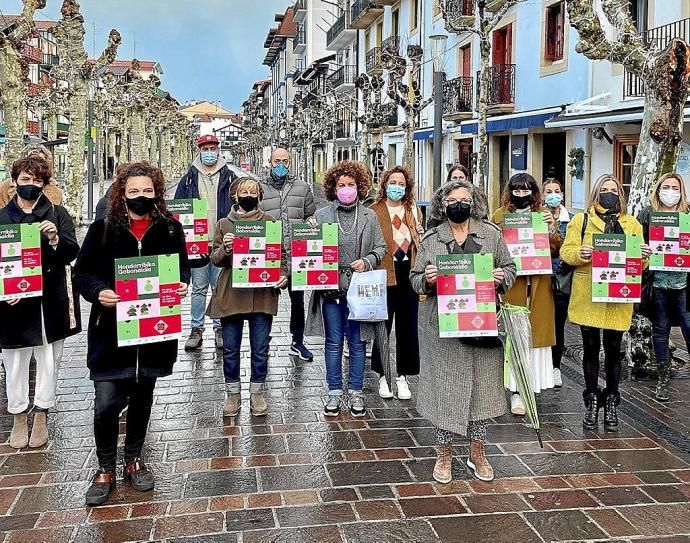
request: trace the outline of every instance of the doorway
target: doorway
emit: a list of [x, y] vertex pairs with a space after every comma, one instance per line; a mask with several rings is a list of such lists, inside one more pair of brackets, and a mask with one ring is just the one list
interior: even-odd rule
[[498, 137], [499, 157], [499, 200], [504, 188], [510, 177], [510, 136], [508, 135]]
[[544, 133], [542, 139], [543, 143], [542, 150], [542, 179], [537, 181], [543, 182], [546, 178], [554, 178], [561, 182], [565, 190], [566, 144], [566, 135], [564, 131], [557, 133]]

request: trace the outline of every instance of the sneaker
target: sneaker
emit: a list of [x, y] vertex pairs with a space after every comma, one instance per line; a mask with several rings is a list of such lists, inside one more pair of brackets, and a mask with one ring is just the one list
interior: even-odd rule
[[523, 403], [519, 394], [513, 393], [511, 399], [511, 412], [513, 415], [522, 416], [526, 413], [525, 407]]
[[222, 330], [223, 329], [219, 328], [215, 330], [215, 348], [220, 351], [223, 347], [223, 335]]
[[115, 483], [116, 479], [114, 471], [111, 471], [100, 468], [95, 474], [92, 480], [91, 484], [86, 493], [86, 506], [99, 506], [105, 503], [115, 487]]
[[405, 376], [400, 376], [396, 378], [397, 396], [398, 400], [411, 400], [411, 394], [408, 383]]
[[313, 361], [313, 355], [306, 347], [301, 341], [293, 341], [289, 350], [290, 354], [296, 356], [300, 359], [304, 361]]
[[129, 481], [133, 489], [142, 492], [151, 491], [154, 487], [154, 476], [147, 466], [138, 458], [127, 464], [123, 469], [123, 477], [125, 481]]
[[365, 405], [364, 396], [361, 391], [355, 392], [350, 392], [350, 412], [353, 417], [363, 417], [366, 413]]
[[562, 387], [562, 376], [560, 368], [554, 368], [553, 372], [554, 380], [554, 385], [557, 389]]
[[386, 380], [385, 376], [381, 376], [379, 380], [379, 387], [378, 392], [379, 396], [383, 399], [390, 399], [394, 397], [394, 396], [390, 389]]
[[338, 416], [340, 412], [341, 397], [334, 395], [329, 395], [324, 407], [324, 414], [331, 417]]
[[203, 328], [192, 328], [189, 336], [185, 343], [184, 350], [192, 350], [197, 349], [201, 346], [203, 339]]

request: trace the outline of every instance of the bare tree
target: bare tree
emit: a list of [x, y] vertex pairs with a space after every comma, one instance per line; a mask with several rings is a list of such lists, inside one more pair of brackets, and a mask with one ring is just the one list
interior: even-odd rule
[[384, 104], [383, 97], [385, 85], [384, 79], [379, 75], [360, 74], [355, 81], [355, 85], [361, 91], [363, 110], [355, 116], [362, 126], [361, 152], [362, 160], [366, 161], [369, 153], [369, 134], [371, 130], [383, 126], [394, 110], [397, 114], [397, 104], [388, 102]]
[[616, 39], [608, 39], [601, 25], [601, 20], [592, 0], [567, 0], [570, 23], [578, 32], [580, 38], [575, 50], [592, 60], [604, 60], [623, 65], [627, 71], [638, 76], [644, 82], [645, 96], [644, 111], [640, 136], [632, 176], [629, 203], [629, 211], [635, 215], [647, 203], [649, 191], [659, 176], [674, 169], [677, 161], [682, 135], [684, 116], [683, 112], [688, 95], [688, 78], [690, 74], [690, 46], [681, 38], [673, 38], [663, 50], [658, 49], [653, 42], [644, 42], [631, 17], [628, 0], [601, 0], [601, 7], [608, 21], [615, 29]]
[[24, 49], [27, 40], [36, 29], [33, 20], [36, 10], [44, 8], [47, 0], [23, 0], [23, 10], [20, 16], [10, 23], [3, 22], [4, 27], [0, 32], [0, 102], [3, 108], [6, 131], [6, 165], [8, 171], [14, 161], [20, 158], [27, 121], [27, 106], [28, 68], [27, 61], [24, 57]]

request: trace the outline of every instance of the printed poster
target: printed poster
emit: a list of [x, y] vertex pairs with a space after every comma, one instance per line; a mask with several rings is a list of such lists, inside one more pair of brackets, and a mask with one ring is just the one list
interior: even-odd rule
[[320, 290], [338, 289], [338, 224], [321, 224], [314, 226], [306, 224], [291, 224], [291, 277], [293, 290], [303, 291]]
[[441, 338], [484, 336], [498, 336], [498, 328], [496, 312], [496, 296], [493, 275], [493, 254], [460, 254], [438, 255], [435, 260], [438, 271], [437, 288], [439, 328]]
[[273, 287], [280, 281], [281, 267], [282, 221], [236, 221], [235, 226], [235, 236], [233, 243], [232, 287], [240, 288]]
[[39, 223], [27, 224], [0, 225], [0, 301], [42, 296], [42, 290], [41, 242], [40, 238]]
[[209, 232], [207, 200], [201, 199], [177, 199], [166, 201], [168, 210], [173, 216], [177, 220], [181, 223], [185, 236], [187, 251], [189, 259], [199, 259], [204, 254], [210, 254], [211, 251], [212, 241], [209, 237]]
[[176, 292], [180, 285], [179, 254], [115, 259], [115, 292], [121, 298], [116, 305], [118, 347], [131, 346], [166, 341], [180, 338], [182, 329], [181, 300]]
[[641, 249], [642, 237], [638, 236], [619, 234], [593, 234], [592, 273], [592, 302], [627, 303], [640, 303], [642, 280], [642, 256]]
[[690, 214], [674, 212], [652, 212], [650, 216], [649, 237], [649, 244], [652, 250], [649, 265], [651, 271], [673, 271], [690, 272]]
[[503, 237], [516, 264], [518, 276], [531, 275], [545, 275], [553, 273], [548, 231], [548, 226], [542, 214], [538, 212], [530, 213], [516, 213], [506, 214], [504, 220]]

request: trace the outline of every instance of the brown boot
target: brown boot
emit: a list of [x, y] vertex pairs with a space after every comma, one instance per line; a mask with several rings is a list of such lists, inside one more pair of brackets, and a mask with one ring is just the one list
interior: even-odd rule
[[452, 443], [440, 445], [437, 448], [437, 458], [433, 473], [433, 478], [440, 483], [449, 483], [452, 479], [451, 471], [452, 463]]
[[37, 410], [34, 415], [32, 429], [28, 447], [35, 448], [41, 447], [46, 444], [48, 440], [47, 417], [47, 411], [41, 410]]
[[239, 393], [228, 393], [226, 399], [223, 412], [224, 416], [235, 416], [239, 413], [241, 402], [241, 398]]
[[14, 420], [12, 429], [10, 434], [9, 443], [10, 447], [17, 449], [21, 449], [27, 447], [29, 441], [28, 434], [28, 416], [26, 413], [14, 414]]
[[268, 407], [263, 392], [256, 393], [250, 393], [250, 410], [252, 415], [257, 416], [265, 416], [268, 411]]
[[475, 477], [480, 480], [488, 482], [494, 480], [494, 472], [485, 454], [484, 444], [477, 441], [471, 441], [470, 446], [470, 454], [467, 460], [467, 465], [473, 472]]

